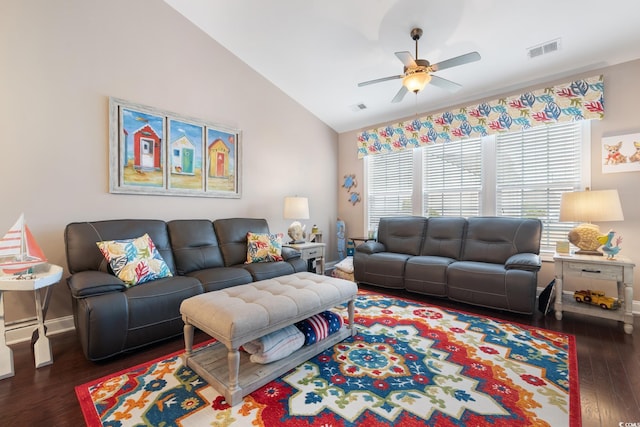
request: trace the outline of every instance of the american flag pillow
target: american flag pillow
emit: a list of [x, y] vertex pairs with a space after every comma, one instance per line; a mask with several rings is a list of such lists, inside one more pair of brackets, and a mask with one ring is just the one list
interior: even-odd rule
[[325, 311], [304, 320], [296, 323], [296, 325], [305, 336], [305, 340], [304, 345], [311, 345], [321, 340], [338, 331], [343, 325], [343, 320], [341, 316], [331, 311]]

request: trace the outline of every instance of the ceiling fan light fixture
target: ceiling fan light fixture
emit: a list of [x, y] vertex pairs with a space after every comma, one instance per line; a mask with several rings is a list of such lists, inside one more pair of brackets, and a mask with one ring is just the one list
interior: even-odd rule
[[415, 93], [419, 92], [424, 89], [426, 85], [430, 82], [431, 76], [428, 72], [424, 71], [420, 71], [415, 73], [407, 74], [403, 79], [403, 85], [410, 91]]

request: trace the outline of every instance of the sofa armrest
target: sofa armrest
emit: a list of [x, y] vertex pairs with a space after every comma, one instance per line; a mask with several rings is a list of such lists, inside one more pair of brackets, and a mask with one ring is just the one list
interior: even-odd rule
[[301, 254], [299, 251], [293, 248], [284, 246], [283, 245], [281, 254], [284, 260], [284, 261], [288, 261], [293, 260], [297, 258], [300, 258]]
[[506, 270], [514, 269], [530, 271], [536, 271], [540, 270], [541, 266], [541, 261], [539, 255], [531, 253], [519, 253], [513, 255], [506, 260], [505, 265]]
[[76, 273], [70, 276], [67, 280], [68, 285], [74, 298], [82, 298], [90, 296], [125, 290], [128, 287], [117, 277], [108, 273], [97, 271], [89, 270]]
[[368, 241], [359, 245], [355, 248], [357, 252], [361, 252], [367, 254], [372, 254], [376, 253], [385, 252], [386, 248], [384, 244], [376, 241]]

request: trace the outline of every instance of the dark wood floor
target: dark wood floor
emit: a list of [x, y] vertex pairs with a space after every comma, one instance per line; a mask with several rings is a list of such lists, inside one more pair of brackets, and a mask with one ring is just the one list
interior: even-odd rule
[[[532, 316], [523, 316], [488, 310], [400, 292], [394, 294], [438, 305], [572, 334], [576, 336], [583, 427], [612, 427], [631, 423], [640, 426], [640, 322], [636, 316], [633, 335], [625, 334], [619, 322], [566, 313], [562, 321], [556, 321], [554, 315], [542, 316], [539, 312]], [[54, 359], [53, 365], [38, 369], [34, 368], [33, 355], [29, 342], [13, 345], [16, 376], [0, 381], [0, 426], [83, 426], [84, 421], [74, 390], [75, 386], [182, 349], [184, 341], [178, 338], [100, 363], [89, 362], [83, 356], [79, 342], [74, 333], [63, 333], [50, 337]], [[196, 332], [195, 342], [201, 342], [208, 338], [202, 333]]]

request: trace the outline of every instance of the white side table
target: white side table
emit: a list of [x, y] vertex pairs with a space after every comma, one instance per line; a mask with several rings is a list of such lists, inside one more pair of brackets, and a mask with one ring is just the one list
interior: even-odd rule
[[316, 265], [316, 274], [324, 275], [325, 267], [325, 254], [324, 254], [326, 243], [304, 242], [306, 243], [294, 244], [283, 244], [283, 246], [292, 248], [298, 250], [301, 254], [301, 259], [307, 261], [314, 259], [318, 261]]
[[[555, 268], [556, 288], [555, 311], [556, 319], [561, 320], [563, 311], [578, 313], [598, 317], [616, 320], [624, 322], [624, 330], [627, 334], [631, 334], [633, 330], [633, 315], [632, 311], [633, 297], [633, 270], [635, 265], [630, 259], [623, 256], [617, 256], [612, 260], [602, 256], [594, 256], [557, 254], [554, 256]], [[569, 276], [615, 281], [617, 285], [618, 300], [622, 306], [615, 310], [609, 310], [588, 304], [575, 302], [572, 296], [563, 294], [564, 279]]]
[[[34, 347], [35, 367], [39, 368], [53, 363], [50, 341], [47, 336], [44, 323], [51, 292], [51, 285], [59, 282], [62, 276], [63, 269], [59, 266], [51, 264], [34, 267], [36, 273], [34, 279], [21, 279], [8, 275], [0, 275], [0, 380], [14, 375], [13, 351], [6, 345], [3, 291], [33, 291], [35, 300], [37, 327], [33, 332], [37, 337]], [[44, 289], [44, 295], [41, 294]]]

